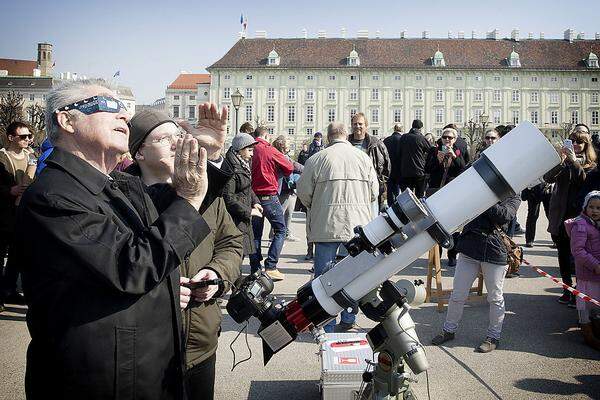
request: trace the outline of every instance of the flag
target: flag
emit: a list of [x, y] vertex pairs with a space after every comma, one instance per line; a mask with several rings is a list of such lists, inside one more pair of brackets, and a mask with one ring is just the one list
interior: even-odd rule
[[55, 67], [56, 63], [57, 62], [53, 62], [52, 68], [53, 67]]
[[247, 19], [242, 13], [240, 17], [240, 22], [242, 26], [244, 31], [246, 31], [247, 27]]
[[243, 12], [240, 17], [240, 24], [243, 24], [244, 21]]
[[120, 70], [118, 70], [118, 72], [117, 70], [113, 76], [113, 78], [118, 77], [116, 76], [120, 76]]

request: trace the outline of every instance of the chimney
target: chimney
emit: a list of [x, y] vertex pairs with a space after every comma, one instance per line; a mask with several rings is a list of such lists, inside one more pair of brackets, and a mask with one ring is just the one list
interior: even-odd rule
[[596, 32], [595, 35], [595, 40], [600, 40], [600, 32]]
[[255, 31], [255, 38], [258, 38], [263, 39], [267, 38], [267, 32], [264, 30], [259, 30]]
[[0, 77], [3, 77], [8, 76], [8, 70], [0, 70]]
[[452, 39], [453, 38], [453, 34], [452, 31], [448, 31], [448, 39]]
[[571, 43], [573, 42], [574, 36], [575, 34], [573, 29], [571, 28], [570, 28], [564, 31], [564, 40], [566, 40], [570, 42]]
[[379, 39], [381, 36], [381, 32], [380, 30], [376, 30], [375, 37], [375, 38]]
[[429, 32], [426, 30], [422, 32], [422, 38], [424, 39], [428, 39], [429, 37]]
[[585, 34], [584, 32], [580, 32], [577, 36], [577, 39], [581, 40], [585, 40]]
[[530, 39], [530, 40], [534, 38], [534, 36], [533, 32], [529, 32], [528, 35], [528, 39]]
[[41, 72], [40, 69], [36, 68], [34, 68], [33, 71], [33, 77], [39, 77], [41, 76]]
[[239, 38], [241, 39], [245, 39], [246, 37], [246, 31], [243, 30], [239, 32]]
[[458, 34], [458, 39], [463, 39], [465, 38], [465, 34], [464, 31], [459, 31]]
[[472, 30], [472, 39], [475, 39], [476, 37], [476, 30]]
[[487, 33], [487, 39], [498, 40], [499, 38], [499, 31], [497, 28]]
[[320, 39], [328, 37], [326, 35], [326, 31], [324, 30], [319, 30], [317, 33], [317, 38], [321, 38]]
[[343, 27], [341, 29], [341, 36], [342, 38], [346, 38], [346, 29], [347, 28]]
[[520, 41], [519, 40], [519, 33], [520, 33], [518, 28], [514, 28], [511, 32], [511, 39], [516, 42]]
[[302, 34], [304, 39], [307, 39], [308, 37], [307, 29], [305, 28], [302, 29]]
[[369, 35], [369, 31], [367, 30], [358, 30], [357, 33], [357, 38], [362, 39], [368, 39]]
[[400, 38], [403, 39], [405, 38], [406, 34], [406, 30], [402, 30], [400, 33]]
[[538, 37], [542, 40], [545, 39], [545, 35], [544, 32], [540, 32], [540, 36]]

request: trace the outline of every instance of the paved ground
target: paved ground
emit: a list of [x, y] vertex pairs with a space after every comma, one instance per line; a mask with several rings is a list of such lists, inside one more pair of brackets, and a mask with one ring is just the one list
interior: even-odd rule
[[[485, 303], [472, 304], [465, 309], [462, 326], [454, 342], [442, 348], [429, 345], [429, 341], [439, 330], [445, 314], [437, 312], [434, 304], [426, 304], [412, 312], [419, 337], [426, 346], [427, 356], [430, 363], [429, 379], [431, 399], [600, 399], [600, 354], [584, 345], [578, 328], [576, 311], [558, 304], [556, 300], [561, 290], [552, 282], [524, 266], [521, 278], [507, 280], [505, 297], [507, 310], [501, 348], [489, 354], [478, 354], [473, 350], [485, 336], [488, 309]], [[260, 342], [255, 333], [258, 324], [252, 323], [249, 328], [248, 342], [252, 351], [252, 358], [231, 372], [233, 357], [229, 346], [240, 328], [226, 315], [218, 353], [216, 399], [266, 399], [307, 400], [320, 398], [318, 386], [320, 371], [317, 346], [307, 334], [273, 357], [267, 367], [263, 367]], [[29, 338], [24, 320], [25, 309], [11, 306], [0, 318], [0, 399], [23, 399], [24, 356]], [[280, 267], [287, 279], [276, 284], [275, 291], [280, 298], [291, 299], [299, 287], [310, 279], [309, 264], [304, 260], [305, 246], [303, 242], [285, 243]], [[547, 221], [541, 216], [538, 226], [538, 238], [534, 248], [526, 250], [526, 258], [552, 275], [559, 276], [554, 250], [548, 247], [551, 243], [545, 229]], [[399, 273], [397, 277], [422, 278], [426, 277], [426, 261], [424, 256]], [[413, 387], [420, 400], [427, 399], [425, 374], [421, 374]], [[234, 345], [237, 360], [245, 358], [249, 353], [242, 335]], [[293, 230], [297, 237], [303, 237], [304, 220], [300, 213], [294, 219]], [[375, 324], [359, 314], [358, 323], [367, 329]], [[453, 268], [444, 271], [444, 284], [450, 287]], [[525, 222], [526, 205], [521, 205], [519, 221]]]

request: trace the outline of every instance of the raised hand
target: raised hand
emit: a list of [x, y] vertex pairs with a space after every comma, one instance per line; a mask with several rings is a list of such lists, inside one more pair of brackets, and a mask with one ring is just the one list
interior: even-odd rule
[[199, 106], [199, 120], [197, 126], [193, 128], [187, 121], [178, 121], [179, 125], [188, 133], [195, 137], [198, 141], [199, 145], [207, 150], [209, 159], [213, 160], [218, 158], [223, 150], [227, 129], [227, 122], [228, 114], [227, 107], [223, 106], [221, 112], [218, 111], [216, 104], [212, 103], [204, 103]]
[[186, 135], [182, 138], [178, 138], [177, 143], [174, 163], [173, 186], [179, 196], [185, 199], [198, 210], [202, 203], [207, 192], [208, 187], [207, 166], [207, 154], [205, 149], [199, 147], [197, 140], [190, 135]]

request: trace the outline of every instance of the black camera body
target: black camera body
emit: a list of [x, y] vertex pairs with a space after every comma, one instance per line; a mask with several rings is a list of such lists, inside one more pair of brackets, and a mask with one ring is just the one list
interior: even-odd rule
[[253, 316], [261, 320], [264, 313], [268, 311], [273, 305], [273, 298], [272, 293], [274, 286], [273, 282], [267, 274], [259, 270], [255, 273], [251, 274], [244, 278], [236, 291], [231, 296], [226, 307], [229, 314], [237, 323], [241, 324], [248, 320]]

